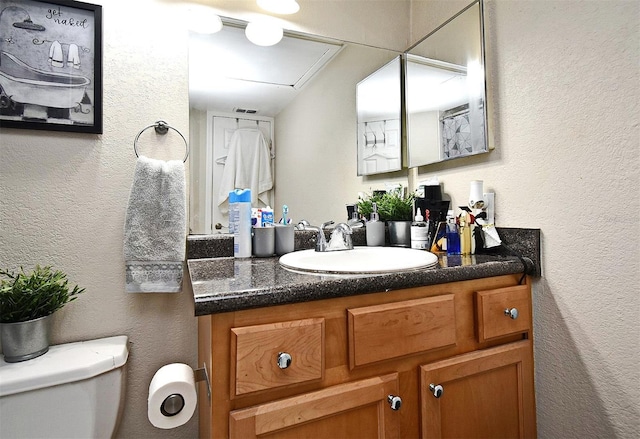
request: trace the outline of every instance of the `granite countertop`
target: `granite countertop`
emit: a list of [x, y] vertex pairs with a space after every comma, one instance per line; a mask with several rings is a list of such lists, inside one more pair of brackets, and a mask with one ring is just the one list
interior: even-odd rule
[[[228, 235], [190, 236], [188, 242], [188, 264], [195, 304], [195, 312], [197, 316], [262, 307], [385, 291], [511, 274], [524, 273], [535, 276], [540, 276], [540, 234], [538, 229], [498, 229], [503, 242], [510, 241], [508, 251], [494, 251], [490, 254], [478, 254], [470, 256], [439, 256], [438, 265], [431, 268], [376, 275], [327, 275], [305, 274], [288, 270], [280, 266], [278, 257], [237, 259], [229, 256], [229, 249], [233, 248]], [[309, 247], [313, 243], [308, 234], [296, 232], [296, 250]], [[512, 248], [519, 256], [513, 256]]]
[[523, 273], [523, 265], [517, 257], [486, 255], [474, 255], [472, 256], [440, 256], [438, 266], [431, 268], [378, 275], [325, 275], [303, 274], [287, 270], [281, 267], [277, 257], [267, 258], [250, 258], [236, 259], [232, 257], [188, 260], [188, 265], [194, 295], [196, 316], [253, 308], [370, 293], [510, 274]]

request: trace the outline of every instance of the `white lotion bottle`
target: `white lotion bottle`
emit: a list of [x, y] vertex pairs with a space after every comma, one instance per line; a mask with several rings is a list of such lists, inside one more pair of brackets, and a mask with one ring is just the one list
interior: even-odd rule
[[411, 236], [411, 248], [425, 250], [429, 250], [430, 243], [429, 234], [429, 227], [427, 222], [425, 222], [420, 208], [418, 208], [415, 216], [414, 221], [411, 226], [410, 234]]
[[377, 203], [373, 203], [372, 208], [373, 210], [370, 216], [370, 220], [366, 224], [366, 240], [367, 246], [385, 246], [385, 223], [379, 220], [379, 215], [377, 211]]

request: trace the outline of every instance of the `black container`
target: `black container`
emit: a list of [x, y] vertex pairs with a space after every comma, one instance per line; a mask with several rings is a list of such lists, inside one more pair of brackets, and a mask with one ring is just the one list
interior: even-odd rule
[[442, 193], [440, 185], [428, 185], [430, 186], [421, 185], [419, 188], [419, 194], [421, 194], [423, 198], [427, 200], [438, 201], [442, 201]]
[[[423, 198], [416, 198], [415, 203], [416, 209], [419, 208], [426, 219], [425, 211], [429, 211], [430, 229], [430, 236], [434, 237], [437, 225], [441, 222], [445, 222], [448, 210], [450, 205], [450, 201], [434, 200]], [[433, 187], [440, 187], [438, 186], [430, 186]]]

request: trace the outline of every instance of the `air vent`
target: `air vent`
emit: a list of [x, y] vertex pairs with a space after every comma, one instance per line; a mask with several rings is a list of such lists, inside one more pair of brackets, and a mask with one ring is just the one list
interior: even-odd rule
[[233, 110], [235, 113], [250, 114], [255, 114], [259, 111], [255, 109], [254, 109], [234, 108]]

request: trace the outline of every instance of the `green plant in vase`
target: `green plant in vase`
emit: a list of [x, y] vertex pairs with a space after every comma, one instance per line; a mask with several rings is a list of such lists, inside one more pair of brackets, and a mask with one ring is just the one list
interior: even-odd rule
[[49, 266], [42, 267], [38, 266], [30, 273], [26, 273], [22, 267], [18, 273], [7, 270], [0, 270], [0, 275], [4, 277], [0, 282], [0, 323], [2, 327], [2, 343], [6, 362], [24, 361], [46, 353], [49, 345], [48, 328], [48, 318], [56, 311], [77, 298], [86, 289], [76, 286], [70, 289], [66, 274]]
[[413, 218], [414, 194], [406, 192], [405, 187], [399, 186], [399, 187], [381, 194], [377, 193], [360, 199], [358, 203], [358, 212], [366, 218], [369, 218], [373, 208], [374, 201], [377, 206], [377, 210], [381, 221], [386, 221], [389, 229], [389, 242], [391, 246], [410, 247], [410, 228]]
[[357, 204], [359, 214], [368, 219], [373, 209], [372, 206], [375, 201], [381, 221], [412, 221], [413, 217], [414, 194], [408, 194], [405, 187], [400, 186], [384, 193], [376, 193], [360, 199]]

